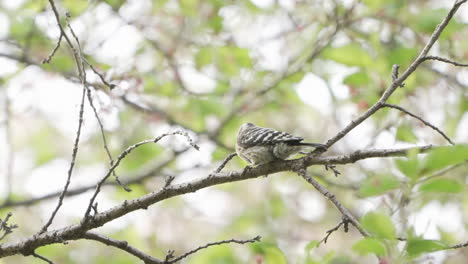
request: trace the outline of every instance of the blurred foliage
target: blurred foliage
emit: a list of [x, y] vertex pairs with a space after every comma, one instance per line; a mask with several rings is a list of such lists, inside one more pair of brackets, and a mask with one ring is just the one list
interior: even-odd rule
[[[117, 174], [123, 182], [145, 174], [147, 178], [129, 186], [133, 191], [129, 193], [115, 186], [105, 188], [98, 197], [100, 211], [163, 187], [168, 175], [176, 176], [176, 183], [207, 176], [228, 155], [232, 153], [238, 128], [244, 121], [301, 135], [309, 141], [324, 142], [377, 101], [391, 82], [392, 65], [398, 64], [402, 73], [416, 57], [437, 25], [447, 14], [450, 1], [394, 0], [330, 1], [326, 0], [298, 1], [145, 0], [141, 1], [109, 0], [55, 0], [63, 26], [67, 28], [66, 14], [79, 39], [84, 58], [116, 88], [111, 91], [89, 67], [86, 72], [94, 103], [104, 126], [109, 149], [114, 158], [130, 145], [175, 129], [187, 129], [202, 147], [200, 152], [190, 149], [183, 138], [173, 137], [135, 149], [118, 167]], [[263, 264], [302, 263], [307, 264], [376, 263], [378, 256], [382, 263], [422, 263], [435, 252], [467, 239], [468, 198], [465, 186], [468, 179], [468, 136], [466, 132], [468, 107], [466, 70], [436, 62], [424, 62], [390, 98], [389, 103], [396, 104], [436, 125], [458, 144], [421, 153], [412, 151], [404, 158], [384, 158], [339, 166], [339, 178], [317, 166], [309, 169], [358, 219], [371, 236], [364, 238], [350, 225], [347, 233], [340, 229], [332, 233], [327, 243], [320, 242], [328, 230], [340, 221], [341, 214], [309, 185], [291, 173], [221, 185], [165, 201], [117, 220], [96, 231], [130, 244], [162, 260], [169, 249], [177, 255], [214, 241], [233, 238], [246, 240], [261, 234], [263, 242], [246, 245], [227, 244], [210, 247], [186, 258], [182, 263], [248, 263]], [[77, 124], [78, 99], [65, 96], [81, 90], [73, 54], [64, 39], [49, 64], [41, 64], [57, 45], [59, 30], [47, 0], [4, 1], [0, 2], [0, 63], [9, 62], [6, 73], [0, 72], [0, 92], [10, 100], [10, 128], [15, 159], [11, 192], [2, 196], [0, 201], [20, 201], [60, 190], [68, 167], [54, 167], [57, 162], [69, 161]], [[345, 154], [361, 148], [389, 148], [413, 145], [448, 145], [437, 132], [394, 109], [382, 109], [330, 149], [331, 154]], [[71, 188], [84, 184], [96, 184], [110, 164], [91, 108], [87, 104], [82, 138]], [[57, 263], [137, 263], [136, 257], [90, 240], [40, 248], [36, 251]], [[468, 30], [466, 14], [459, 14], [451, 21], [431, 53], [466, 63], [468, 59]], [[4, 240], [11, 242], [35, 233], [50, 213], [49, 201], [29, 208], [2, 208], [0, 218], [11, 210], [20, 228]], [[452, 223], [436, 224], [435, 233], [426, 232], [426, 223], [414, 220], [425, 209], [436, 204], [443, 208], [436, 215], [444, 215], [453, 206], [459, 209]], [[63, 212], [59, 213], [58, 227], [78, 222], [90, 194], [86, 193], [65, 200]], [[445, 254], [439, 263], [454, 263], [467, 255], [465, 249]], [[37, 259], [16, 256], [2, 259], [0, 263], [43, 263]], [[223, 170], [241, 169], [246, 163], [235, 157]], [[452, 224], [466, 230], [453, 231]], [[51, 86], [60, 86], [60, 94]], [[163, 167], [153, 171], [162, 162]]]

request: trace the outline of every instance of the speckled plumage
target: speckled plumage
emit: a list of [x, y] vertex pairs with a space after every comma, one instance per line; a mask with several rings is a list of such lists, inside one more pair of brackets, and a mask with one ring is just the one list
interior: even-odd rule
[[325, 145], [314, 143], [302, 143], [303, 138], [299, 137], [283, 132], [268, 128], [258, 127], [251, 123], [245, 123], [240, 128], [237, 136], [236, 151], [240, 158], [253, 165], [258, 165], [265, 164], [278, 159], [284, 160], [295, 154], [296, 154], [307, 148], [313, 147], [318, 148], [324, 148]]

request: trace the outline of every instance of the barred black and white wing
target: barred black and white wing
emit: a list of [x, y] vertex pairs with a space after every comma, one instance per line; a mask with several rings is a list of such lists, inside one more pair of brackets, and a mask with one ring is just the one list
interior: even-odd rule
[[282, 142], [289, 142], [292, 144], [297, 144], [304, 139], [301, 137], [294, 136], [288, 133], [279, 131], [269, 128], [260, 127], [255, 125], [251, 123], [247, 123], [242, 125], [238, 136], [238, 144], [244, 147], [263, 145], [271, 145]]

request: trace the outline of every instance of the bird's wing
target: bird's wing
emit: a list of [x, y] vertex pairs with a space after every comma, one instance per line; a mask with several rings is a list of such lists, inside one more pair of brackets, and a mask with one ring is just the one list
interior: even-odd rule
[[268, 145], [277, 143], [282, 142], [299, 142], [304, 139], [301, 137], [294, 136], [290, 134], [285, 132], [281, 132], [270, 128], [256, 127], [250, 131], [248, 136], [242, 139], [240, 143], [243, 147], [247, 147], [261, 145]]

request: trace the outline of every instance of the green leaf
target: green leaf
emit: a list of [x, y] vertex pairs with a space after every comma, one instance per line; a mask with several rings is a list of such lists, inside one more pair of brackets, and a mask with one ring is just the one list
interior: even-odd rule
[[223, 80], [222, 82], [221, 80], [217, 82], [217, 86], [215, 87], [214, 92], [217, 94], [224, 94], [229, 91], [231, 87], [230, 86], [229, 84], [230, 83]]
[[386, 215], [381, 213], [374, 212], [370, 212], [362, 217], [361, 222], [364, 228], [365, 228], [377, 237], [381, 238], [394, 239], [395, 237], [395, 228], [390, 218]]
[[259, 242], [261, 243], [255, 243], [251, 245], [252, 250], [257, 254], [262, 255], [264, 259], [264, 263], [273, 264], [286, 264], [288, 263], [286, 258], [283, 252], [275, 245], [271, 243]]
[[311, 241], [307, 244], [305, 248], [306, 252], [308, 252], [313, 249], [319, 246], [320, 245], [320, 241], [317, 240], [313, 240]]
[[468, 145], [459, 145], [455, 146], [447, 147], [442, 147], [431, 150], [427, 157], [424, 160], [424, 172], [429, 172], [439, 170], [448, 166], [464, 162], [464, 161], [468, 160]]
[[26, 35], [30, 32], [32, 27], [34, 27], [34, 23], [33, 19], [28, 17], [29, 18], [20, 17], [22, 18], [16, 18], [11, 20], [11, 25], [9, 30], [11, 38], [13, 38], [19, 41], [24, 41]]
[[60, 52], [57, 52], [53, 57], [50, 63], [48, 64], [43, 64], [43, 68], [50, 70], [55, 70], [56, 72], [57, 68], [60, 72], [67, 73], [74, 71], [75, 65], [74, 61], [71, 57]]
[[211, 16], [208, 21], [208, 25], [213, 29], [215, 33], [217, 33], [221, 31], [223, 27], [223, 17], [218, 15], [213, 15], [215, 16]]
[[42, 1], [28, 1], [21, 7], [24, 9], [32, 11], [35, 13], [40, 12], [44, 7], [47, 3], [48, 2]]
[[413, 132], [412, 128], [410, 126], [406, 125], [401, 125], [397, 130], [396, 134], [396, 138], [401, 141], [404, 141], [414, 143], [417, 141], [417, 138]]
[[202, 68], [202, 67], [213, 63], [214, 61], [214, 51], [212, 47], [203, 47], [196, 53], [195, 58], [196, 68], [198, 69]]
[[413, 48], [409, 48], [401, 46], [392, 50], [391, 50], [387, 56], [389, 65], [399, 64], [401, 67], [405, 67], [411, 63], [418, 54], [419, 49]]
[[282, 81], [287, 81], [293, 83], [297, 83], [301, 81], [304, 77], [305, 73], [304, 71], [299, 71], [283, 79]]
[[414, 257], [418, 256], [423, 253], [428, 252], [432, 252], [445, 249], [448, 247], [443, 242], [436, 240], [413, 239], [412, 239], [408, 241], [407, 240], [406, 249], [406, 250], [409, 256]]
[[387, 1], [385, 0], [363, 0], [363, 3], [370, 8], [374, 10], [378, 10], [378, 9], [382, 8]]
[[[120, 8], [120, 6], [126, 1], [124, 0], [106, 0], [106, 3], [109, 4], [112, 8], [116, 9]], [[159, 0], [158, 2], [160, 2]]]
[[234, 46], [225, 46], [215, 49], [216, 63], [221, 72], [229, 76], [236, 76], [239, 72], [240, 68], [246, 68], [252, 66], [248, 50]]
[[408, 177], [414, 180], [418, 178], [419, 178], [420, 174], [419, 173], [419, 162], [417, 158], [418, 153], [420, 152], [416, 149], [410, 151], [407, 155], [407, 159], [397, 159], [395, 162], [399, 170], [403, 173]]
[[383, 256], [387, 255], [386, 249], [384, 244], [379, 239], [373, 238], [364, 238], [359, 241], [353, 245], [352, 249], [361, 255], [365, 255], [373, 253], [379, 256]]
[[354, 87], [361, 86], [369, 84], [371, 80], [367, 73], [365, 72], [357, 72], [346, 77], [343, 81], [343, 83]]
[[198, 4], [199, 4], [198, 0], [179, 0], [179, 2], [182, 13], [188, 16], [193, 16], [197, 15], [198, 8]]
[[232, 47], [234, 48], [231, 48], [234, 55], [235, 60], [239, 66], [245, 68], [250, 67], [252, 66], [251, 61], [249, 55], [249, 50], [247, 49], [236, 47]]
[[286, 211], [284, 202], [281, 196], [277, 195], [274, 195], [268, 199], [269, 201], [269, 210], [270, 210], [269, 214], [272, 218], [276, 219], [284, 215], [285, 211]]
[[41, 165], [46, 163], [57, 157], [59, 153], [59, 149], [55, 142], [60, 139], [60, 135], [56, 131], [49, 127], [43, 125], [36, 127], [36, 132], [31, 134], [29, 139], [30, 141], [28, 144], [34, 149], [36, 156], [36, 161], [37, 165]]
[[164, 151], [164, 148], [157, 144], [146, 144], [137, 148], [130, 153], [122, 162], [121, 167], [126, 171], [131, 171], [136, 170], [140, 168], [147, 162], [152, 160]]
[[441, 8], [437, 9], [434, 9], [426, 10], [419, 15], [413, 17], [417, 19], [415, 25], [416, 30], [423, 33], [432, 33], [437, 25], [441, 22], [448, 12], [446, 9], [442, 9]]
[[354, 44], [349, 44], [341, 47], [335, 48], [330, 48], [326, 49], [323, 53], [323, 57], [330, 59], [342, 64], [352, 66], [359, 66], [363, 67], [372, 65], [373, 61], [368, 52], [368, 51], [364, 50], [361, 45], [352, 43]]
[[80, 14], [88, 8], [89, 3], [88, 1], [84, 1], [78, 0], [80, 1], [74, 0], [64, 0], [63, 3], [63, 4], [67, 10], [72, 16], [76, 16]]
[[360, 196], [367, 197], [381, 195], [390, 190], [396, 189], [400, 186], [400, 182], [392, 176], [390, 175], [379, 175], [374, 177], [366, 179], [361, 185], [359, 192]]
[[463, 191], [464, 187], [464, 185], [455, 180], [450, 179], [446, 179], [440, 178], [442, 179], [435, 179], [423, 184], [419, 187], [419, 191], [424, 192], [433, 192], [452, 193], [458, 193]]
[[229, 245], [220, 245], [218, 246], [213, 246], [198, 252], [197, 254], [192, 257], [189, 263], [194, 264], [204, 264], [208, 263], [219, 264], [235, 264], [239, 263], [239, 261], [232, 249]]

